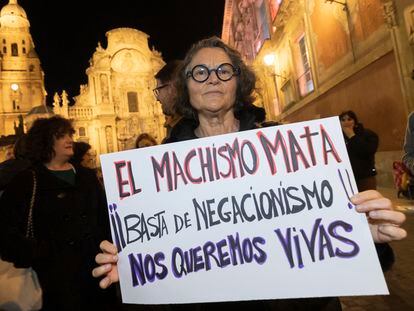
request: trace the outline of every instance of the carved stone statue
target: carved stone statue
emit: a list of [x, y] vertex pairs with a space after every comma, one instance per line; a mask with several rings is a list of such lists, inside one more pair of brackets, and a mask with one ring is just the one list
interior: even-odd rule
[[60, 102], [61, 102], [59, 94], [56, 91], [53, 98], [53, 107], [59, 108], [60, 106]]
[[104, 50], [101, 45], [101, 43], [102, 42], [98, 41], [98, 46], [97, 44], [96, 51], [99, 52], [104, 52]]
[[67, 92], [64, 90], [63, 90], [61, 95], [62, 101], [62, 107], [67, 107], [69, 103], [68, 96]]

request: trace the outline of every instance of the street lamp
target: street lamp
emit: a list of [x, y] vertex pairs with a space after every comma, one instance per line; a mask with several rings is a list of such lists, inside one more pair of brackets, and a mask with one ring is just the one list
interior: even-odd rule
[[19, 85], [16, 83], [12, 83], [10, 87], [13, 91], [17, 91], [19, 89]]
[[274, 77], [279, 77], [285, 80], [288, 78], [284, 76], [277, 73], [276, 72], [276, 57], [274, 53], [268, 53], [270, 54], [266, 54], [263, 58], [263, 60], [266, 66], [271, 68], [271, 75], [276, 76]]
[[272, 77], [272, 79], [274, 87], [274, 96], [273, 105], [277, 108], [279, 112], [281, 111], [279, 94], [277, 77], [279, 77], [284, 80], [288, 79], [284, 76], [276, 73], [276, 57], [275, 53], [268, 53], [263, 57], [263, 61], [269, 71], [268, 71]]
[[275, 55], [272, 53], [268, 54], [266, 54], [263, 59], [266, 66], [272, 66], [275, 62]]

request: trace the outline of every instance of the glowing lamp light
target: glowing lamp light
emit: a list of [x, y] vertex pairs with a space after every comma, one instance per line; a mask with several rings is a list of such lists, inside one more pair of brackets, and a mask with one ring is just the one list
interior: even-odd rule
[[11, 88], [13, 91], [17, 91], [19, 89], [19, 85], [15, 83], [13, 83], [12, 85], [11, 83]]
[[265, 64], [265, 65], [270, 66], [274, 64], [275, 62], [275, 55], [273, 54], [268, 54], [264, 56], [263, 60]]

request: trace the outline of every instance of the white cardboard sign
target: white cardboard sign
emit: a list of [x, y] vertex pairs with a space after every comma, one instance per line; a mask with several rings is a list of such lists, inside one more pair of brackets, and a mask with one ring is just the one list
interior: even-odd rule
[[102, 155], [101, 160], [108, 203], [113, 241], [119, 249], [119, 271], [123, 302], [145, 304], [183, 303], [330, 296], [389, 294], [376, 253], [365, 215], [356, 212], [349, 199], [357, 190], [338, 118], [328, 118], [217, 136], [171, 144]]

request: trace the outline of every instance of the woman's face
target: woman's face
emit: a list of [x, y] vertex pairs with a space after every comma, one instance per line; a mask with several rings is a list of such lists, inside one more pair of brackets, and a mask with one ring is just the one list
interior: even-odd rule
[[95, 168], [95, 159], [90, 149], [84, 154], [84, 155], [80, 164], [85, 167], [93, 169]]
[[355, 122], [354, 119], [353, 119], [349, 116], [347, 115], [345, 115], [340, 119], [342, 128], [353, 128], [355, 126]]
[[55, 158], [57, 157], [61, 158], [65, 157], [69, 160], [73, 155], [73, 138], [71, 134], [65, 134], [65, 135], [59, 138], [55, 138], [53, 147], [55, 154]]
[[[218, 78], [215, 71], [211, 71], [207, 80], [201, 83], [196, 81], [191, 77], [187, 78], [187, 84], [191, 106], [200, 114], [209, 115], [215, 115], [231, 111], [235, 103], [237, 86], [237, 77], [233, 76], [229, 81], [223, 81]], [[203, 65], [210, 69], [215, 69], [222, 64], [227, 63], [233, 64], [232, 63], [229, 57], [223, 49], [219, 48], [203, 48], [196, 53], [193, 58], [186, 71], [190, 71], [197, 65]]]

